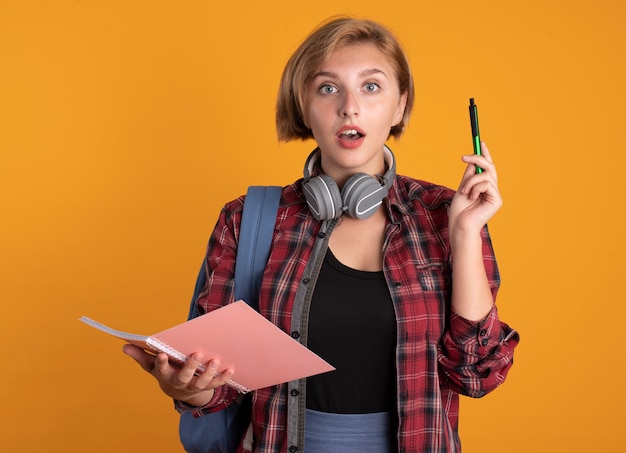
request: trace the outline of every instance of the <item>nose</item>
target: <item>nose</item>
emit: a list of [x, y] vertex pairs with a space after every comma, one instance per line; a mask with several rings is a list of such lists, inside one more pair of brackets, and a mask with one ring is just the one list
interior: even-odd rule
[[343, 117], [349, 117], [356, 116], [360, 113], [360, 109], [356, 95], [353, 93], [345, 90], [342, 99], [342, 103], [340, 104], [339, 115]]

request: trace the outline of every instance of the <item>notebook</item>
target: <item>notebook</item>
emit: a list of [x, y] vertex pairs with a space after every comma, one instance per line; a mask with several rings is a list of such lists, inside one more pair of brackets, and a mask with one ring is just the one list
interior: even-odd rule
[[113, 329], [84, 316], [79, 319], [88, 325], [152, 353], [165, 352], [174, 363], [184, 363], [188, 356], [196, 352], [201, 352], [206, 360], [202, 370], [211, 359], [218, 358], [221, 364], [220, 372], [230, 368], [235, 372], [228, 384], [243, 393], [334, 370], [335, 368], [280, 329], [243, 301], [238, 301], [150, 336], [140, 335]]

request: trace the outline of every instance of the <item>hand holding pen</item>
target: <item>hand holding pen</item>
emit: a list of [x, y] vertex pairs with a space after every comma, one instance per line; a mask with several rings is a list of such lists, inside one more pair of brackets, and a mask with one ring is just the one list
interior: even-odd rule
[[462, 156], [463, 161], [468, 164], [450, 208], [449, 217], [449, 224], [451, 237], [459, 232], [468, 232], [477, 233], [499, 209], [502, 204], [502, 198], [498, 186], [498, 178], [495, 166], [488, 148], [480, 139], [476, 106], [473, 99], [470, 99], [470, 118], [472, 122], [472, 135], [474, 147], [474, 154]]

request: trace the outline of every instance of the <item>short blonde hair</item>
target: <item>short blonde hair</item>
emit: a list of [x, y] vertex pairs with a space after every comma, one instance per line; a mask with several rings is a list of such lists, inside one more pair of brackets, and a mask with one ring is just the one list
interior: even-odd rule
[[359, 43], [370, 43], [375, 45], [388, 59], [395, 72], [400, 92], [407, 94], [407, 101], [403, 117], [399, 124], [391, 128], [389, 135], [399, 139], [407, 125], [414, 100], [414, 86], [408, 59], [398, 40], [388, 28], [374, 21], [357, 19], [348, 17], [332, 18], [314, 30], [296, 50], [287, 63], [281, 78], [276, 109], [276, 123], [279, 140], [285, 142], [296, 139], [306, 140], [313, 137], [312, 132], [305, 124], [303, 114], [307, 86], [317, 70], [331, 55], [335, 50], [344, 46]]

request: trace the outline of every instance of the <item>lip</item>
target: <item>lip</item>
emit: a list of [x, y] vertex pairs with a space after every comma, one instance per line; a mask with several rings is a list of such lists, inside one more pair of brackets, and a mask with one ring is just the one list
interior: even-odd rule
[[[355, 125], [345, 125], [338, 131], [335, 137], [338, 144], [344, 148], [349, 149], [354, 149], [359, 147], [363, 142], [365, 138], [366, 134], [362, 129]], [[349, 130], [355, 130], [361, 136], [357, 139], [346, 139], [342, 137], [342, 133]]]

